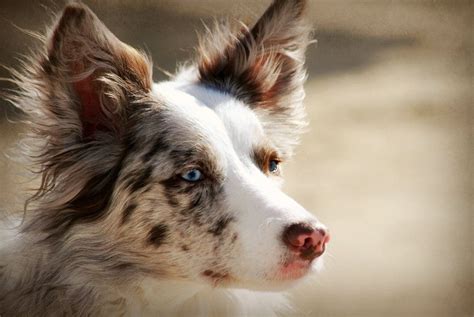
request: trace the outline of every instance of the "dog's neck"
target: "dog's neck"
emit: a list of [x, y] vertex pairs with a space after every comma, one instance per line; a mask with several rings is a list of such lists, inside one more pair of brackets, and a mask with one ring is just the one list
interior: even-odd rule
[[233, 289], [214, 287], [190, 282], [166, 280], [162, 281], [148, 279], [143, 281], [136, 287], [130, 290], [128, 294], [124, 294], [126, 299], [126, 315], [154, 316], [158, 315], [197, 316], [275, 316], [280, 313], [290, 312], [290, 307], [286, 297], [283, 293], [254, 291], [243, 289]]

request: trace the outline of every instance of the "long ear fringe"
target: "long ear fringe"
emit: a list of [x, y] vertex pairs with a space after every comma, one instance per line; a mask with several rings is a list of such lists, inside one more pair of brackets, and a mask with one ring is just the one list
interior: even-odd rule
[[273, 140], [285, 155], [290, 156], [295, 145], [306, 124], [304, 108], [302, 104], [304, 97], [303, 85], [306, 79], [306, 73], [304, 69], [305, 55], [306, 48], [311, 42], [312, 37], [311, 26], [303, 17], [306, 1], [298, 0], [275, 0], [252, 29], [241, 23], [233, 23], [228, 20], [222, 23], [215, 22], [213, 28], [207, 28], [205, 34], [199, 37], [199, 45], [197, 51], [197, 65], [200, 82], [230, 94], [245, 102], [260, 115], [268, 133], [272, 136]]
[[[20, 70], [9, 69], [12, 77], [9, 81], [17, 85], [16, 89], [5, 93], [4, 99], [9, 102], [23, 114], [20, 119], [26, 127], [27, 135], [21, 143], [23, 154], [29, 158], [30, 170], [40, 178], [39, 184], [25, 204], [25, 224], [22, 230], [43, 233], [45, 239], [61, 236], [75, 223], [81, 221], [92, 221], [104, 216], [128, 146], [126, 140], [127, 120], [129, 109], [123, 105], [132, 106], [136, 100], [147, 100], [149, 92], [136, 86], [137, 75], [124, 72], [113, 65], [117, 61], [105, 56], [99, 50], [93, 54], [102, 54], [100, 58], [89, 59], [90, 64], [79, 73], [71, 74], [67, 68], [67, 64], [56, 60], [52, 69], [49, 51], [43, 48], [20, 61]], [[78, 101], [72, 97], [71, 84], [85, 78], [97, 70], [101, 70], [96, 80], [102, 88], [100, 95], [103, 120], [111, 124], [110, 129], [100, 132], [92, 139], [84, 139]], [[138, 84], [142, 86], [152, 77], [144, 79]], [[140, 57], [145, 59], [151, 68], [151, 61], [145, 56]], [[48, 42], [41, 42], [42, 47], [47, 47]]]
[[[25, 204], [25, 231], [44, 232], [45, 238], [61, 235], [80, 217], [77, 202], [88, 196], [97, 206], [90, 206], [86, 212], [97, 217], [100, 216], [99, 210], [105, 210], [106, 201], [90, 196], [91, 192], [100, 192], [102, 188], [113, 186], [114, 170], [119, 163], [123, 152], [122, 140], [117, 133], [101, 133], [94, 141], [82, 142], [82, 126], [77, 112], [67, 108], [58, 109], [44, 106], [51, 104], [70, 104], [70, 97], [65, 94], [61, 95], [56, 91], [54, 101], [50, 99], [49, 92], [51, 88], [43, 79], [39, 61], [43, 60], [44, 54], [40, 53], [26, 61], [21, 71], [12, 70], [13, 81], [17, 84], [17, 91], [7, 93], [5, 99], [22, 112], [20, 120], [26, 127], [27, 134], [20, 144], [23, 155], [28, 158], [29, 170], [41, 178], [39, 184]], [[111, 120], [116, 120], [117, 116], [111, 111], [104, 111], [104, 115]], [[103, 198], [107, 197], [107, 192], [102, 192]]]

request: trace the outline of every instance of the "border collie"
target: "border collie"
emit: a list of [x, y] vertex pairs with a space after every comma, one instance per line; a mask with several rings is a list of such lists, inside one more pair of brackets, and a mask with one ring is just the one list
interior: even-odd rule
[[178, 70], [171, 80], [157, 83], [152, 82], [152, 64], [149, 56], [122, 42], [109, 31], [89, 8], [80, 2], [69, 3], [43, 38], [43, 48], [25, 62], [22, 70], [12, 72], [18, 89], [6, 98], [24, 113], [29, 133], [27, 155], [40, 180], [38, 188], [28, 201], [17, 226], [7, 229], [3, 224], [0, 254], [0, 316], [119, 315], [123, 316], [170, 315], [217, 316], [274, 315], [289, 306], [282, 291], [321, 265], [321, 256], [329, 239], [328, 231], [313, 215], [281, 191], [281, 165], [290, 158], [305, 124], [303, 84], [305, 80], [304, 55], [311, 38], [311, 28], [304, 17], [306, 0], [274, 0], [254, 25], [220, 23], [200, 37], [196, 57]]

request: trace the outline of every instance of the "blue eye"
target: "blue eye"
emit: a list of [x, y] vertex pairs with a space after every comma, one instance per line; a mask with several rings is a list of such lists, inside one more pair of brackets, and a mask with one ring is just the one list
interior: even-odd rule
[[269, 163], [269, 172], [274, 173], [276, 173], [278, 171], [279, 167], [279, 161], [275, 160], [271, 160]]
[[181, 177], [185, 180], [189, 182], [196, 182], [202, 179], [203, 176], [201, 171], [197, 169], [192, 169], [190, 170], [185, 172], [181, 174]]

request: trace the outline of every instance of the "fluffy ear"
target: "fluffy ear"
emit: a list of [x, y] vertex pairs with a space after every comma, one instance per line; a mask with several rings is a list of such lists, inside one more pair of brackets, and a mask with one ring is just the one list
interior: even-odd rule
[[242, 100], [260, 114], [269, 134], [285, 154], [290, 154], [304, 124], [304, 111], [302, 103], [304, 96], [303, 86], [306, 76], [304, 65], [305, 50], [310, 41], [311, 29], [303, 17], [307, 1], [301, 0], [274, 0], [270, 6], [252, 28], [243, 26], [239, 32], [234, 32], [231, 27], [218, 25], [215, 30], [201, 38], [199, 49], [198, 64], [198, 71], [201, 82], [231, 94]]
[[35, 209], [33, 222], [28, 224], [27, 229], [46, 232], [50, 237], [64, 234], [74, 223], [99, 220], [106, 212], [125, 156], [131, 145], [127, 143], [127, 128], [131, 123], [130, 116], [140, 104], [146, 103], [152, 84], [151, 65], [147, 57], [120, 41], [105, 27], [91, 10], [81, 3], [73, 2], [65, 8], [46, 38], [45, 50], [25, 63], [24, 72], [14, 72], [19, 89], [10, 100], [26, 114], [32, 142], [28, 143], [27, 151], [41, 176], [41, 185], [31, 200]]
[[80, 3], [71, 3], [64, 10], [59, 20], [52, 30], [47, 41], [47, 57], [42, 64], [45, 77], [55, 89], [52, 93], [52, 97], [58, 97], [62, 102], [52, 102], [50, 107], [56, 107], [56, 111], [67, 111], [76, 112], [79, 120], [83, 138], [93, 138], [98, 130], [108, 131], [120, 129], [127, 105], [135, 95], [143, 94], [150, 90], [152, 84], [150, 63], [146, 57], [131, 47], [118, 40], [102, 23], [90, 9]]

